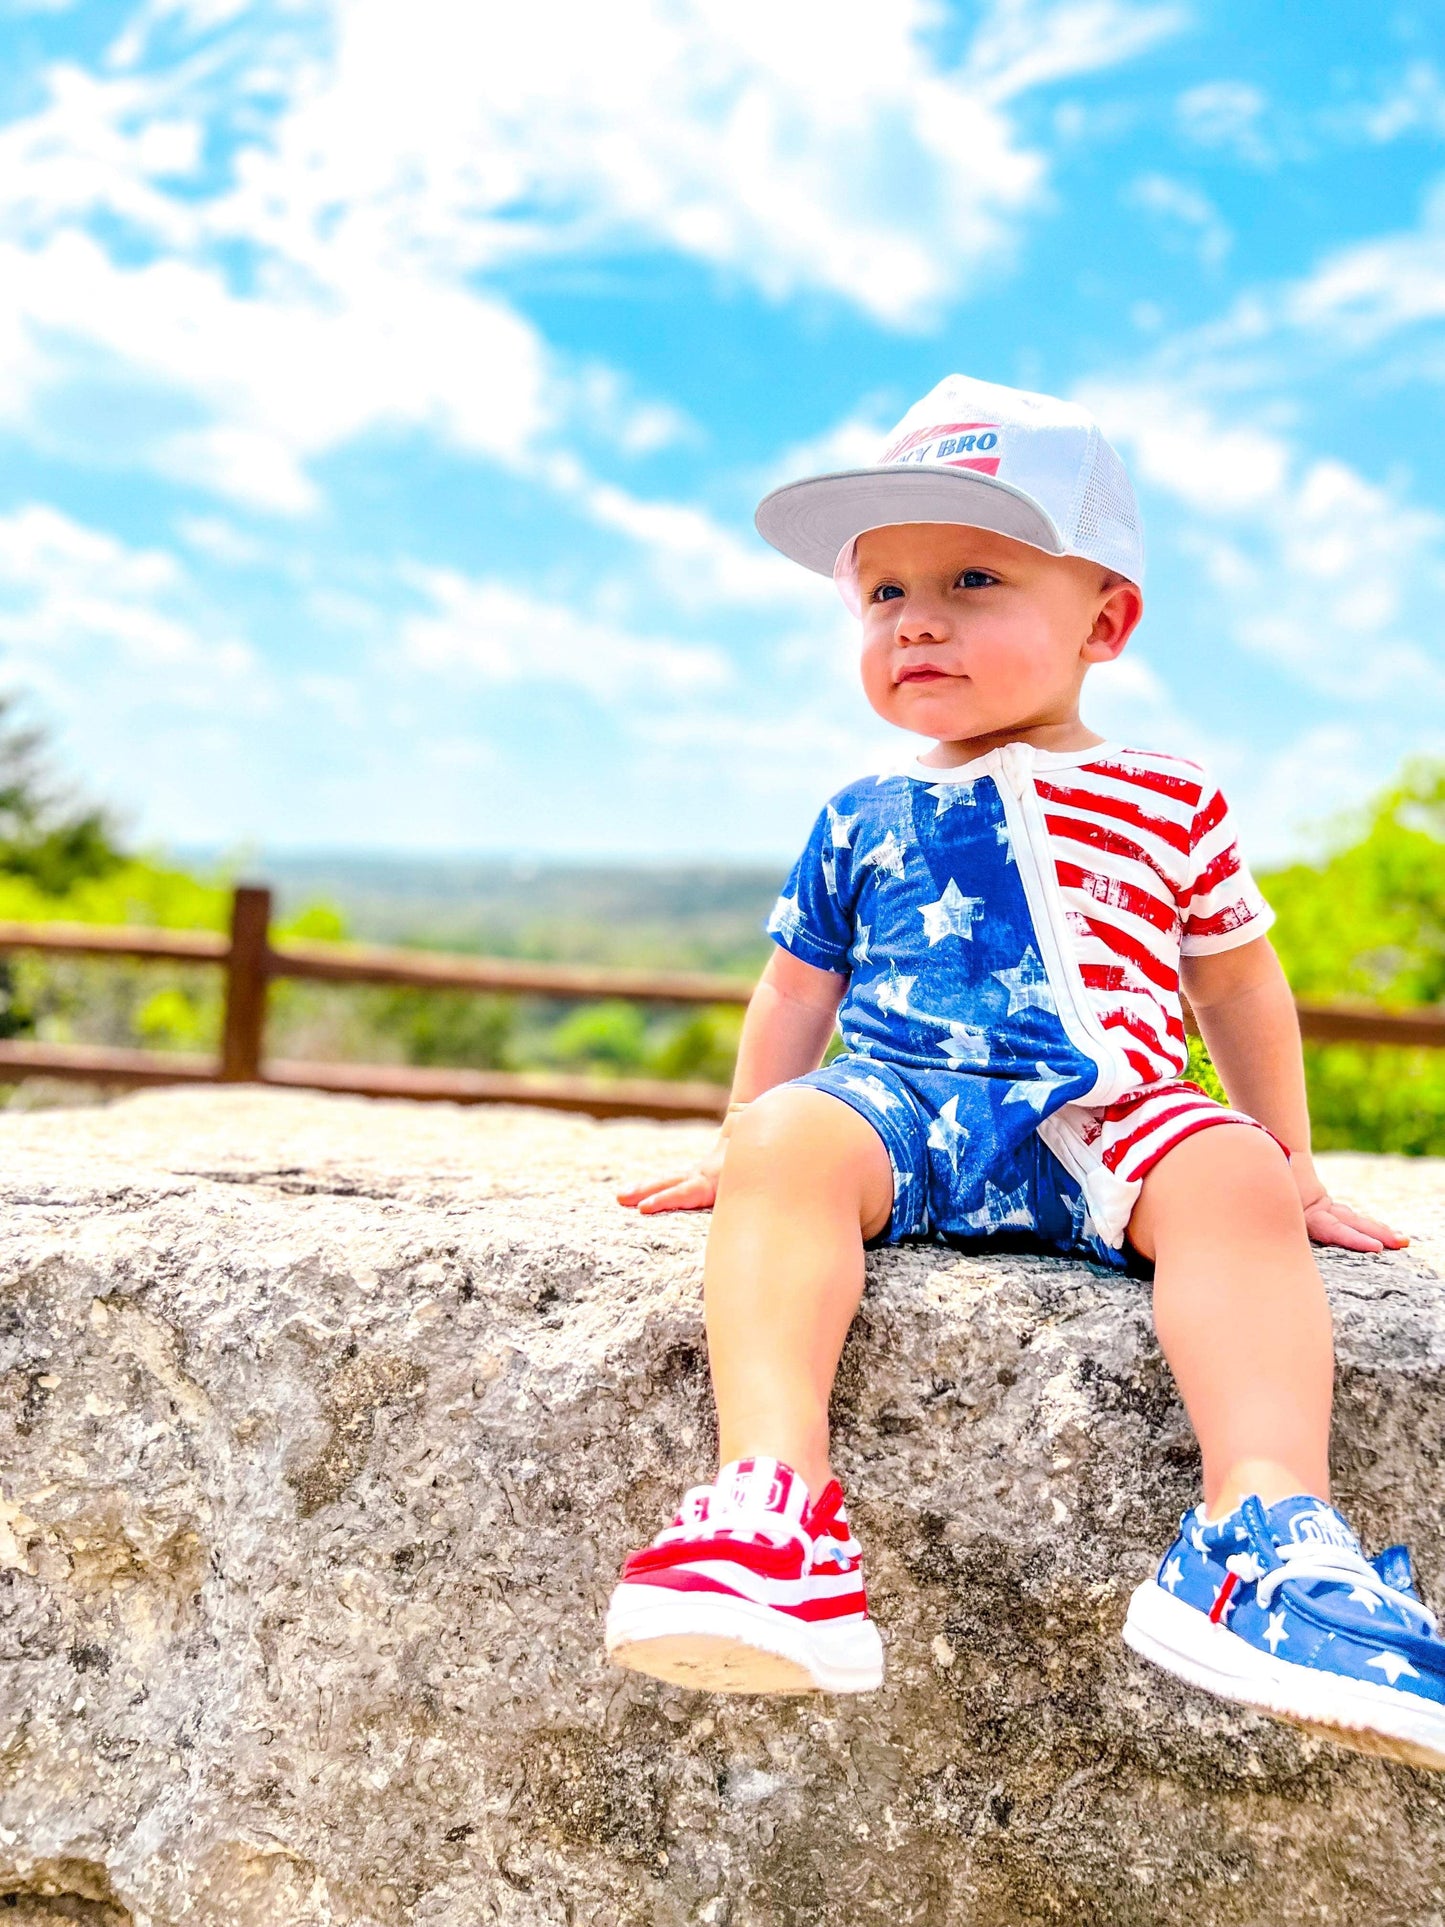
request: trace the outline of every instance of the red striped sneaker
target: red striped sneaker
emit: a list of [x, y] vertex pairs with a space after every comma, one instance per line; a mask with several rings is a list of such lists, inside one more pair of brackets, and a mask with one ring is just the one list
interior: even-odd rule
[[607, 1653], [619, 1665], [701, 1690], [744, 1693], [861, 1692], [877, 1688], [882, 1680], [882, 1647], [876, 1625], [867, 1612], [859, 1546], [846, 1522], [841, 1485], [834, 1479], [811, 1506], [806, 1486], [789, 1467], [771, 1458], [748, 1458], [725, 1465], [712, 1485], [689, 1490], [673, 1523], [649, 1547], [629, 1555], [608, 1607], [605, 1637]]

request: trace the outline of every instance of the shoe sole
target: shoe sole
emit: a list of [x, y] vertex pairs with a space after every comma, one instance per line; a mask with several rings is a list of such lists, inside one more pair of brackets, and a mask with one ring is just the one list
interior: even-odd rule
[[1417, 1767], [1445, 1769], [1445, 1708], [1374, 1682], [1356, 1680], [1275, 1658], [1259, 1651], [1233, 1631], [1171, 1595], [1154, 1581], [1146, 1581], [1133, 1592], [1123, 1630], [1124, 1641], [1142, 1657], [1193, 1685], [1359, 1751]]
[[883, 1678], [882, 1644], [874, 1622], [805, 1622], [756, 1603], [734, 1597], [623, 1583], [614, 1590], [606, 1618], [605, 1643], [608, 1656], [619, 1666], [702, 1691], [747, 1694], [857, 1693], [877, 1689]]

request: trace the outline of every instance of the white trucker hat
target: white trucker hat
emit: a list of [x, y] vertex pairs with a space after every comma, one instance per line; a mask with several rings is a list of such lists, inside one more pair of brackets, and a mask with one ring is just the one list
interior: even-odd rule
[[1084, 556], [1142, 586], [1142, 531], [1135, 497], [1123, 463], [1087, 410], [1069, 401], [951, 374], [912, 407], [886, 439], [872, 466], [821, 474], [777, 488], [760, 502], [754, 521], [764, 538], [788, 557], [821, 574], [834, 574], [845, 589], [852, 572], [852, 544], [865, 530], [906, 522], [953, 523], [987, 529], [1055, 554]]

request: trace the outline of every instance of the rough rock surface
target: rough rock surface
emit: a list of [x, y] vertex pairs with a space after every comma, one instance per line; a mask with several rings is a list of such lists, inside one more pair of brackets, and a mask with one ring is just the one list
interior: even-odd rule
[[[516, 1109], [466, 1111], [238, 1091], [152, 1094], [96, 1111], [0, 1118], [0, 1920], [209, 1927], [708, 1925], [714, 1927], [1337, 1922], [1440, 1927], [1445, 1920], [1445, 1778], [1376, 1763], [1190, 1693], [1135, 1661], [1118, 1639], [1126, 1598], [1196, 1494], [1197, 1455], [1150, 1333], [1146, 1288], [1078, 1266], [916, 1247], [876, 1256], [836, 1396], [837, 1448], [889, 1657], [884, 1690], [856, 1701], [709, 1699], [608, 1668], [599, 1617], [623, 1552], [649, 1537], [711, 1460], [699, 1288], [705, 1217], [638, 1218], [611, 1203], [616, 1180], [700, 1144], [705, 1128], [593, 1122]], [[1417, 1242], [1401, 1256], [1325, 1260], [1339, 1336], [1337, 1490], [1371, 1544], [1412, 1540], [1429, 1597], [1444, 1595], [1445, 1207], [1438, 1164], [1330, 1159], [1340, 1191], [1398, 1218]]]

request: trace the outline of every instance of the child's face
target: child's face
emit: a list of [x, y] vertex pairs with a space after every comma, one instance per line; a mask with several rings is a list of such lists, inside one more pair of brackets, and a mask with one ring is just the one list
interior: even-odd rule
[[1079, 557], [1057, 557], [990, 531], [943, 524], [907, 524], [868, 531], [858, 538], [858, 587], [862, 613], [862, 681], [877, 713], [904, 729], [940, 740], [969, 740], [1021, 728], [1075, 721], [1080, 687], [1089, 666], [1118, 655], [1143, 609], [1140, 591], [1131, 583], [1110, 583], [1102, 567]]

